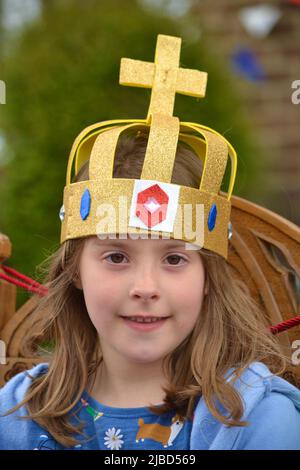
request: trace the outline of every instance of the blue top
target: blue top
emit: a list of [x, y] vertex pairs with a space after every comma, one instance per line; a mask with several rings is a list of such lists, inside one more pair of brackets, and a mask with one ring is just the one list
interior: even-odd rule
[[[28, 415], [25, 405], [15, 412], [5, 417], [0, 417], [0, 450], [30, 450], [34, 449], [45, 450], [53, 449], [70, 450], [133, 450], [137, 449], [156, 450], [166, 449], [171, 450], [192, 450], [196, 449], [215, 450], [243, 449], [300, 450], [300, 391], [284, 379], [272, 375], [267, 366], [259, 362], [253, 362], [234, 386], [242, 396], [244, 407], [243, 419], [249, 421], [249, 426], [243, 427], [238, 426], [226, 427], [211, 415], [202, 396], [198, 401], [193, 419], [182, 422], [174, 411], [161, 416], [151, 413], [146, 407], [134, 408], [114, 408], [100, 404], [85, 391], [70, 415], [72, 423], [78, 423], [78, 419], [85, 423], [84, 431], [90, 440], [84, 443], [84, 436], [76, 435], [81, 444], [67, 448], [56, 442], [50, 434], [33, 420], [21, 420], [17, 417]], [[0, 415], [21, 401], [32, 380], [25, 371], [18, 374], [0, 389]], [[28, 371], [33, 378], [48, 370], [48, 363], [42, 363]], [[226, 377], [229, 381], [234, 370], [230, 369]], [[220, 404], [221, 413], [226, 413]]]

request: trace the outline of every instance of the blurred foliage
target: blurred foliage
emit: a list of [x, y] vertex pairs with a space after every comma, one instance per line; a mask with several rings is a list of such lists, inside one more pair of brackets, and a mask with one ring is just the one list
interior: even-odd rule
[[[118, 85], [120, 58], [126, 57], [153, 62], [157, 33], [183, 37], [181, 63], [183, 67], [207, 71], [209, 75], [206, 100], [177, 95], [174, 112], [181, 120], [206, 124], [223, 134], [232, 142], [239, 154], [239, 172], [234, 193], [248, 197], [257, 182], [257, 159], [252, 158], [257, 152], [252, 143], [251, 127], [245, 120], [229, 74], [205, 41], [191, 42], [182, 35], [179, 22], [144, 11], [135, 0], [88, 0], [84, 2], [60, 2], [48, 0], [40, 18], [25, 28], [19, 36], [7, 38], [0, 60], [1, 79], [5, 80], [7, 88], [6, 106], [1, 108], [0, 128], [6, 142], [5, 151], [9, 157], [0, 169], [0, 230], [9, 236], [13, 244], [13, 254], [8, 265], [39, 280], [36, 268], [59, 244], [60, 230], [59, 210], [61, 206], [69, 151], [76, 136], [84, 127], [103, 120], [122, 118], [146, 118], [151, 90], [139, 88], [123, 87]], [[25, 292], [18, 292], [18, 307], [30, 295]]]

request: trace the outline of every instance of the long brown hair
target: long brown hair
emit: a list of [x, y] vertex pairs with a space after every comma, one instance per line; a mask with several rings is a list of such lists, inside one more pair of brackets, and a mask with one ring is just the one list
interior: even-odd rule
[[[177, 348], [164, 359], [164, 368], [168, 383], [163, 406], [148, 407], [152, 411], [159, 414], [174, 410], [183, 418], [191, 418], [198, 400], [202, 395], [212, 415], [228, 426], [246, 426], [247, 422], [241, 421], [243, 406], [239, 393], [234, 389], [234, 381], [227, 382], [224, 376], [229, 368], [235, 368], [235, 381], [253, 361], [263, 361], [275, 375], [280, 375], [285, 371], [288, 359], [284, 356], [277, 338], [268, 332], [268, 324], [261, 309], [251, 296], [247, 287], [234, 273], [228, 262], [220, 256], [204, 249], [199, 252], [204, 264], [208, 293], [205, 297], [194, 329]], [[25, 404], [29, 414], [25, 419], [33, 419], [51, 434], [61, 444], [68, 447], [79, 443], [72, 433], [82, 433], [82, 424], [75, 426], [69, 420], [69, 413], [79, 400], [84, 390], [89, 391], [102, 360], [101, 350], [97, 332], [88, 315], [82, 291], [75, 287], [74, 282], [78, 275], [79, 258], [86, 238], [65, 241], [46, 261], [46, 276], [44, 281], [50, 291], [39, 303], [36, 313], [47, 312], [40, 321], [36, 323], [25, 343], [27, 347], [26, 352], [32, 352], [34, 338], [42, 337], [53, 343], [53, 349], [49, 354], [49, 370], [33, 380], [23, 401], [13, 408], [10, 413]], [[147, 142], [147, 135], [139, 134], [121, 136], [116, 152], [114, 168], [114, 177], [140, 178]], [[172, 183], [199, 188], [202, 171], [202, 162], [185, 143], [178, 143], [175, 163], [172, 178]], [[88, 178], [88, 160], [79, 171], [74, 181], [82, 181]], [[227, 418], [217, 408], [215, 398], [229, 412]]]

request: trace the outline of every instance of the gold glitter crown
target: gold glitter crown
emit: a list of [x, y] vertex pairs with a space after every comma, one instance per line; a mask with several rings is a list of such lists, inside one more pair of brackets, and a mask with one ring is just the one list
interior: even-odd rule
[[[235, 180], [237, 161], [236, 152], [228, 141], [216, 131], [198, 123], [180, 122], [178, 117], [173, 116], [174, 101], [176, 93], [203, 98], [206, 91], [207, 73], [179, 67], [181, 38], [162, 35], [158, 35], [154, 63], [122, 58], [120, 72], [120, 84], [148, 88], [152, 89], [147, 119], [106, 121], [89, 126], [80, 133], [75, 140], [70, 153], [60, 217], [62, 222], [61, 241], [94, 235], [100, 238], [116, 238], [115, 234], [119, 234], [119, 238], [148, 238], [150, 233], [152, 238], [178, 239], [186, 241], [189, 247], [203, 247], [227, 258], [228, 240], [228, 229], [230, 222], [230, 200]], [[120, 136], [128, 130], [141, 131], [149, 133], [144, 162], [140, 179], [113, 178], [114, 161], [116, 149]], [[199, 189], [171, 183], [172, 174], [178, 141], [183, 142], [192, 148], [197, 155], [203, 162], [203, 170]], [[72, 168], [75, 159], [75, 175], [89, 157], [89, 181], [71, 183]], [[222, 194], [220, 190], [229, 155], [231, 160], [231, 176], [227, 194]]]

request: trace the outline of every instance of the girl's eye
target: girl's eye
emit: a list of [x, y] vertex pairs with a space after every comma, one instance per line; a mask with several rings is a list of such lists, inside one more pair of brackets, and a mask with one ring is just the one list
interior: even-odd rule
[[[176, 258], [178, 260], [182, 260], [186, 262], [186, 259], [185, 258], [181, 256], [176, 254], [171, 254], [173, 255], [170, 255], [166, 258], [169, 259], [170, 259], [174, 261], [175, 260], [176, 262]], [[174, 265], [178, 265], [178, 263], [175, 263], [175, 264], [172, 262], [169, 264]]]
[[[122, 262], [122, 258], [126, 258], [124, 257], [126, 256], [119, 252], [114, 252], [116, 253], [112, 253], [105, 258], [106, 259], [111, 258], [112, 262], [113, 260], [112, 264], [123, 264]], [[186, 262], [186, 260], [185, 258], [181, 256], [176, 254], [172, 254], [172, 255], [167, 256], [166, 260], [167, 259], [171, 260], [170, 264], [173, 265], [178, 265], [180, 264], [176, 262], [176, 260], [182, 260]]]
[[117, 261], [112, 263], [113, 264], [121, 264], [120, 261], [122, 260], [122, 256], [124, 259], [124, 255], [122, 253], [116, 252], [114, 253], [113, 253], [109, 255], [104, 259], [106, 259], [114, 257], [114, 259]]

